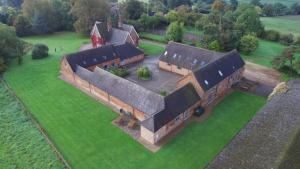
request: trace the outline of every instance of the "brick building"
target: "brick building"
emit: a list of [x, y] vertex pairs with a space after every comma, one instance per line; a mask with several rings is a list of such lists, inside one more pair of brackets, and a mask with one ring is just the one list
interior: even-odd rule
[[150, 143], [155, 144], [175, 128], [191, 117], [195, 110], [200, 107], [204, 108], [210, 104], [218, 97], [225, 94], [232, 85], [240, 80], [242, 76], [244, 68], [244, 62], [236, 50], [226, 53], [219, 53], [172, 42], [170, 42], [166, 48], [165, 52], [160, 56], [160, 60], [158, 66], [162, 69], [183, 75], [177, 84], [177, 88], [167, 96], [163, 96], [133, 82], [114, 75], [104, 70], [110, 66], [117, 66], [126, 65], [144, 60], [144, 54], [140, 50], [130, 43], [126, 43], [122, 45], [107, 45], [97, 48], [69, 55], [63, 58], [61, 64], [61, 70], [62, 78], [78, 87], [93, 96], [107, 103], [113, 107], [131, 114], [140, 122], [140, 136]]

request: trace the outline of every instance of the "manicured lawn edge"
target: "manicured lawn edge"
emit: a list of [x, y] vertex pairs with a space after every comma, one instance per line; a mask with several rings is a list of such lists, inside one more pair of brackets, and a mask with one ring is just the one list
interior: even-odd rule
[[71, 169], [71, 165], [64, 159], [64, 157], [57, 148], [41, 125], [39, 123], [35, 118], [28, 110], [29, 110], [22, 101], [14, 92], [9, 86], [7, 82], [3, 79], [0, 76], [0, 83], [1, 83], [5, 84], [3, 85], [6, 89], [15, 99], [18, 102], [22, 109], [30, 119], [32, 123], [39, 131], [45, 139], [52, 149], [57, 158], [62, 162], [65, 168]]

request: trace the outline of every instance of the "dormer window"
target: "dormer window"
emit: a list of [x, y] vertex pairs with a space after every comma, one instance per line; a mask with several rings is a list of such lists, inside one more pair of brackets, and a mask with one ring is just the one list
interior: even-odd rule
[[220, 76], [223, 76], [223, 73], [219, 70], [218, 72]]

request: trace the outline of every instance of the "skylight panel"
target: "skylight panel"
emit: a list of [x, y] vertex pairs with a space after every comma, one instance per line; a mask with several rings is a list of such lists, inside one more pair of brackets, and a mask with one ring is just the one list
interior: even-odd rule
[[208, 81], [206, 80], [204, 81], [206, 85], [209, 85]]
[[193, 64], [196, 64], [198, 61], [196, 58], [193, 62]]
[[86, 65], [88, 63], [85, 61], [83, 61], [83, 64]]
[[164, 54], [166, 56], [168, 53], [166, 50]]
[[93, 62], [97, 62], [97, 58], [92, 59], [95, 61]]
[[177, 56], [176, 52], [173, 56], [173, 57], [175, 60]]
[[207, 63], [205, 61], [201, 61], [201, 66], [203, 66]]
[[107, 56], [102, 56], [104, 59], [105, 61], [107, 58]]
[[222, 76], [223, 76], [223, 74], [219, 69], [218, 71], [219, 75]]

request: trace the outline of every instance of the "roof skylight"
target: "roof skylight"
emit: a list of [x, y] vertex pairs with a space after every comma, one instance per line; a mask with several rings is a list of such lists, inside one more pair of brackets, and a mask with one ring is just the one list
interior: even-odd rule
[[206, 85], [209, 85], [208, 81], [206, 80], [204, 81]]
[[168, 52], [166, 50], [164, 54], [166, 56]]
[[218, 71], [219, 75], [222, 76], [223, 76], [223, 74], [219, 69]]

